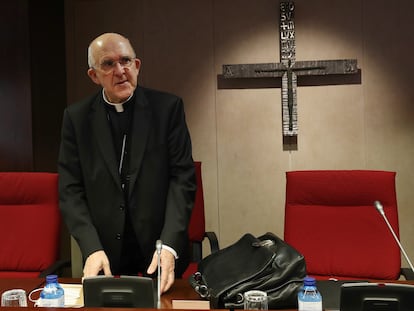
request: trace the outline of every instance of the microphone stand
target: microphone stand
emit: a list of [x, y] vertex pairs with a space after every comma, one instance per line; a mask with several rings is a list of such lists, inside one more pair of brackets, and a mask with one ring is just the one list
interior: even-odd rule
[[385, 212], [382, 205], [379, 201], [375, 201], [374, 204], [374, 205], [380, 214], [381, 214], [387, 225], [392, 234], [400, 249], [408, 263], [413, 273], [414, 273], [414, 269], [413, 265], [410, 260], [394, 231], [387, 218], [385, 214]]
[[159, 310], [161, 307], [161, 293], [160, 289], [161, 277], [161, 264], [160, 259], [162, 246], [162, 242], [161, 240], [157, 240], [156, 243], [157, 261], [157, 306]]

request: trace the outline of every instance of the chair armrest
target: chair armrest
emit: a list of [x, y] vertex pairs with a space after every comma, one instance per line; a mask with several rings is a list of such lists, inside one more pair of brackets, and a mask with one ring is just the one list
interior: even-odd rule
[[215, 233], [216, 232], [212, 232], [209, 231], [205, 232], [205, 237], [209, 238], [207, 239], [209, 240], [211, 253], [213, 253], [219, 250], [219, 245], [217, 237]]
[[44, 278], [48, 275], [53, 274], [58, 274], [58, 272], [64, 268], [69, 267], [71, 267], [71, 261], [69, 260], [58, 260], [41, 272], [39, 275], [40, 278]]
[[414, 280], [414, 272], [409, 268], [401, 268], [401, 273], [405, 278], [407, 280]]

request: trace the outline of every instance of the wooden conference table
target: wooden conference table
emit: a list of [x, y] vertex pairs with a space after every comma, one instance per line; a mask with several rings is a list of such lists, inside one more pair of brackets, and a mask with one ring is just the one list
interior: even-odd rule
[[[161, 296], [161, 309], [173, 309], [173, 300], [198, 302], [202, 301], [198, 294], [192, 289], [187, 279], [176, 279], [172, 288], [166, 293]], [[7, 278], [0, 278], [0, 294], [9, 289], [24, 289], [28, 295], [32, 290], [43, 287], [45, 279], [41, 278], [15, 278], [11, 279]], [[81, 279], [65, 278], [60, 278], [59, 281], [62, 285], [79, 284], [81, 283]], [[84, 306], [83, 310], [92, 311], [109, 311], [107, 310], [118, 311], [125, 310], [125, 308], [85, 308]], [[34, 307], [32, 302], [28, 301], [28, 311], [32, 311], [36, 310], [39, 311], [39, 307]], [[14, 311], [17, 309], [13, 307], [0, 307], [1, 311]], [[391, 282], [407, 284], [414, 284], [414, 281], [391, 281]], [[65, 308], [65, 310], [77, 311], [80, 308]], [[138, 309], [143, 311], [158, 310], [156, 309]], [[34, 294], [32, 298], [37, 299], [38, 295]], [[193, 311], [201, 308], [191, 308]], [[182, 309], [175, 309], [178, 310], [188, 309], [187, 307]], [[49, 308], [53, 310], [57, 308]]]
[[[161, 309], [173, 309], [172, 302], [173, 300], [200, 301], [201, 299], [197, 293], [192, 289], [188, 281], [184, 279], [176, 279], [172, 288], [166, 293], [161, 296]], [[11, 279], [5, 278], [4, 279], [0, 278], [0, 294], [9, 289], [24, 289], [28, 295], [33, 290], [44, 286], [44, 279], [40, 278], [15, 278]], [[59, 281], [62, 285], [75, 284], [80, 284], [80, 279], [64, 278], [60, 278]], [[125, 308], [81, 308], [84, 310], [92, 311], [125, 310]], [[28, 301], [28, 308], [25, 309], [41, 311], [38, 307], [34, 307], [32, 302]], [[13, 307], [0, 307], [1, 311], [14, 311], [17, 309]], [[77, 308], [65, 308], [65, 310], [80, 310]], [[39, 294], [33, 294], [33, 298], [37, 299]], [[138, 309], [141, 310], [157, 310], [155, 309]], [[55, 307], [50, 309], [56, 309]]]

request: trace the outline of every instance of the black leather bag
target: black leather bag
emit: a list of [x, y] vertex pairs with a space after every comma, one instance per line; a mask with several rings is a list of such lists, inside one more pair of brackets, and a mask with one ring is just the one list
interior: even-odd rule
[[244, 298], [244, 292], [251, 290], [259, 290], [267, 292], [269, 309], [288, 308], [297, 308], [297, 292], [302, 285], [303, 279], [306, 275], [306, 267], [304, 257], [299, 252], [272, 233], [267, 233], [257, 238], [250, 234], [245, 234], [239, 241], [204, 258], [198, 265], [198, 272], [189, 277], [191, 285], [201, 297], [210, 300], [211, 308], [223, 308], [228, 309], [243, 308]]

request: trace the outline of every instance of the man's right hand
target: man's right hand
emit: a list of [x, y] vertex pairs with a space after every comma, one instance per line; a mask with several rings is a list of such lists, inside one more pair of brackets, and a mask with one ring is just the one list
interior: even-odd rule
[[110, 269], [110, 265], [109, 260], [107, 256], [103, 250], [101, 250], [93, 253], [87, 257], [84, 267], [83, 272], [83, 278], [88, 277], [97, 276], [101, 270], [104, 274], [106, 276], [111, 276], [112, 274]]

